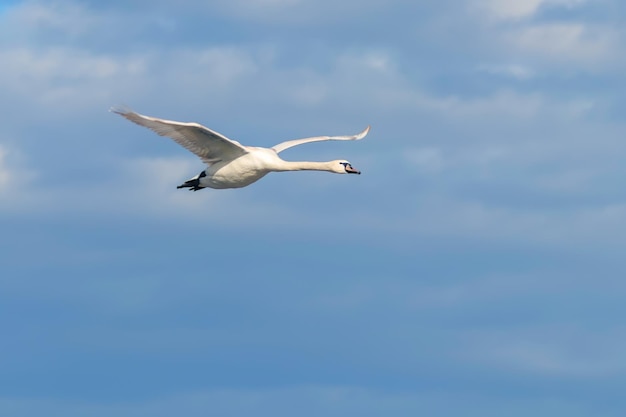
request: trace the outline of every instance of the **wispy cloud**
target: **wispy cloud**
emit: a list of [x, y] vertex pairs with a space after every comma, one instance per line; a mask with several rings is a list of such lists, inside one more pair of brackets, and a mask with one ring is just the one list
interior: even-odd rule
[[580, 13], [570, 16], [558, 13], [539, 18], [540, 12], [544, 10], [566, 10], [583, 8], [592, 3], [585, 0], [531, 0], [527, 1], [501, 0], [476, 0], [468, 3], [474, 14], [480, 33], [486, 34], [485, 42], [504, 63], [514, 60], [515, 64], [482, 65], [481, 69], [496, 74], [507, 74], [519, 79], [527, 79], [534, 74], [552, 73], [556, 70], [570, 74], [580, 71], [586, 72], [611, 71], [623, 67], [624, 61], [618, 52], [624, 36], [620, 28], [608, 19], [601, 19], [588, 20], [580, 17]]
[[517, 396], [509, 396], [493, 400], [471, 392], [456, 392], [454, 401], [450, 401], [438, 387], [428, 390], [414, 389], [399, 393], [347, 385], [308, 385], [293, 388], [247, 389], [204, 389], [130, 403], [113, 402], [107, 403], [60, 401], [45, 399], [28, 399], [6, 398], [0, 399], [0, 408], [11, 411], [12, 417], [25, 417], [44, 413], [61, 414], [67, 417], [77, 417], [88, 415], [95, 417], [103, 417], [114, 415], [118, 417], [145, 416], [163, 417], [178, 413], [191, 417], [200, 417], [208, 413], [217, 415], [242, 416], [261, 413], [265, 415], [297, 415], [308, 417], [323, 415], [333, 417], [348, 415], [373, 416], [384, 414], [392, 410], [397, 416], [408, 416], [425, 412], [432, 416], [443, 417], [457, 413], [456, 404], [461, 403], [466, 417], [475, 417], [506, 414], [513, 417], [522, 417], [531, 414], [549, 415], [555, 413], [578, 417], [593, 414], [593, 408], [582, 404], [568, 402], [557, 398], [552, 400], [521, 398]]
[[535, 74], [533, 70], [525, 66], [519, 65], [480, 65], [478, 68], [479, 71], [485, 72], [489, 74], [500, 76], [509, 77], [520, 80], [527, 80], [533, 78]]
[[626, 375], [626, 357], [623, 353], [626, 346], [626, 334], [623, 329], [616, 328], [610, 331], [602, 330], [581, 332], [574, 324], [562, 323], [556, 326], [532, 326], [506, 331], [476, 331], [481, 339], [474, 353], [477, 359], [501, 367], [506, 367], [522, 373], [535, 373], [544, 375], [577, 378], [596, 378], [604, 376]]
[[69, 1], [61, 1], [45, 5], [38, 2], [17, 2], [18, 5], [11, 10], [9, 23], [11, 26], [15, 25], [20, 27], [19, 33], [39, 31], [43, 32], [50, 31], [62, 33], [73, 36], [78, 36], [83, 35], [93, 29], [93, 25], [100, 20], [93, 14], [88, 11], [86, 7], [80, 4]]
[[583, 68], [601, 68], [606, 64], [614, 59], [619, 46], [619, 37], [616, 31], [608, 27], [602, 26], [595, 26], [579, 23], [548, 23], [534, 25], [510, 32], [507, 36], [510, 43], [521, 51], [546, 60], [556, 62], [570, 63]]
[[24, 162], [23, 154], [14, 147], [5, 146], [0, 139], [0, 212], [17, 210], [25, 204], [33, 203], [33, 200], [26, 190], [33, 185], [33, 181], [37, 178], [37, 173], [36, 169], [28, 170], [21, 164]]
[[[224, 91], [237, 79], [253, 74], [255, 70], [254, 60], [246, 51], [225, 47], [190, 50], [177, 50], [157, 56], [151, 52], [135, 54], [128, 56], [116, 56], [94, 53], [82, 49], [70, 48], [49, 48], [44, 51], [31, 48], [16, 48], [0, 51], [0, 59], [8, 64], [0, 69], [1, 84], [7, 90], [36, 101], [42, 106], [59, 108], [54, 104], [62, 100], [68, 108], [84, 108], [86, 101], [94, 102], [93, 97], [99, 98], [103, 109], [107, 109], [106, 102], [110, 103], [117, 98], [132, 99], [132, 93], [137, 93], [148, 86], [158, 92], [156, 77], [170, 76], [176, 79], [176, 83], [170, 87], [170, 94], [176, 93], [176, 88], [181, 93], [188, 89], [198, 88]], [[183, 67], [178, 66], [179, 62], [186, 62]]]
[[520, 1], [516, 0], [473, 0], [471, 3], [473, 7], [483, 12], [490, 18], [501, 20], [515, 20], [529, 18], [535, 15], [543, 8], [557, 7], [572, 8], [584, 4], [588, 0], [524, 0]]
[[4, 189], [11, 179], [11, 175], [7, 166], [6, 161], [7, 152], [0, 143], [0, 190]]

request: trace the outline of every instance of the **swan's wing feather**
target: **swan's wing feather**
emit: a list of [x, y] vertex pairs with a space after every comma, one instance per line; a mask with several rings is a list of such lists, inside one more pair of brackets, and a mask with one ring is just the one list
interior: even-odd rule
[[112, 112], [116, 113], [137, 124], [149, 128], [159, 135], [168, 137], [198, 156], [206, 163], [209, 164], [226, 159], [234, 159], [248, 152], [245, 147], [238, 142], [227, 138], [219, 133], [205, 127], [197, 123], [186, 123], [173, 121], [151, 117], [139, 114], [127, 109], [110, 108]]
[[365, 137], [368, 133], [370, 129], [370, 126], [367, 126], [363, 131], [358, 134], [354, 135], [342, 136], [322, 136], [299, 139], [283, 142], [272, 147], [273, 150], [279, 153], [289, 148], [306, 143], [322, 141], [335, 140], [359, 140]]

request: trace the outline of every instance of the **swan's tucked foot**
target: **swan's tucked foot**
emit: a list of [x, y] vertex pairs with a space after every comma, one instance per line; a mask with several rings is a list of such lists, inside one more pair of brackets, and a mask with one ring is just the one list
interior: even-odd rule
[[190, 191], [197, 191], [206, 188], [198, 185], [194, 185], [185, 183], [179, 186], [177, 186], [177, 189], [185, 188], [189, 188]]
[[206, 176], [206, 172], [204, 171], [197, 176], [196, 177], [186, 181], [182, 184], [178, 186], [177, 185], [177, 189], [185, 188], [189, 188], [191, 192], [192, 191], [197, 191], [207, 187], [200, 186], [200, 178], [202, 178]]

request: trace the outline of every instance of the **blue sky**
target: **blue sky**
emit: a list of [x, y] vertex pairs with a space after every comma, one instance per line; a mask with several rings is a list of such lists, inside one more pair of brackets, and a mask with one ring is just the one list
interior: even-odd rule
[[[354, 0], [79, 1], [0, 1], [0, 267], [0, 414], [4, 416], [333, 416], [622, 416], [626, 405], [625, 261], [626, 227], [624, 87], [626, 6], [616, 0], [458, 0], [454, 1]], [[346, 158], [364, 173], [358, 177], [306, 172], [270, 175], [246, 189], [188, 193], [174, 187], [203, 168], [199, 160], [174, 143], [107, 112], [110, 105], [127, 105], [142, 113], [182, 121], [197, 121], [247, 145], [271, 146], [284, 140], [322, 134], [353, 134], [372, 124], [371, 134], [361, 142], [312, 144], [285, 151], [284, 158], [319, 160]]]

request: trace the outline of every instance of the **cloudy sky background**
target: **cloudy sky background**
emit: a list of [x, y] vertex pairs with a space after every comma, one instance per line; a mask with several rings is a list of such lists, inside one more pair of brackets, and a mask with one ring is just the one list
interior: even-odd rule
[[[0, 329], [0, 413], [4, 416], [330, 416], [623, 416], [626, 379], [626, 263], [622, 254], [626, 238], [626, 126], [621, 108], [626, 104], [626, 5], [617, 0], [385, 0], [43, 1], [0, 1]], [[272, 174], [247, 189], [188, 193], [174, 187], [203, 168], [200, 161], [179, 146], [106, 111], [120, 103], [148, 115], [203, 124], [247, 145], [271, 146], [284, 140], [323, 134], [353, 134], [372, 124], [371, 134], [362, 142], [311, 144], [285, 151], [284, 158], [319, 160], [346, 158], [364, 173], [359, 177], [310, 172]]]

